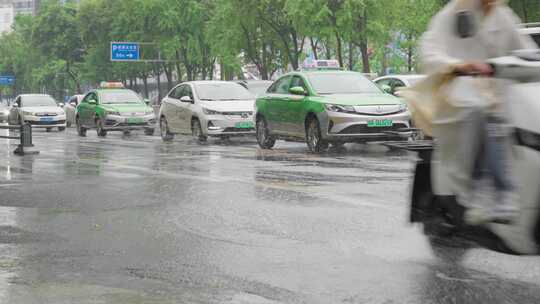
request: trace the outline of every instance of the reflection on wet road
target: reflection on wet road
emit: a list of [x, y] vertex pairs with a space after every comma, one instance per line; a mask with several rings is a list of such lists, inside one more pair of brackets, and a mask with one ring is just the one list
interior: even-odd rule
[[378, 146], [351, 145], [344, 151], [333, 151], [321, 156], [307, 154], [304, 144], [279, 143], [273, 151], [260, 151], [253, 140], [212, 141], [206, 145], [199, 145], [185, 137], [166, 144], [157, 137], [111, 135], [101, 140], [90, 132], [88, 138], [78, 138], [73, 129], [65, 133], [35, 132], [34, 142], [42, 154], [20, 158], [10, 155], [6, 141], [0, 140], [0, 303], [466, 303], [540, 303], [540, 258], [507, 256], [482, 250], [470, 250], [459, 265], [446, 264], [435, 257], [418, 228], [407, 223], [407, 202], [413, 155], [388, 150]]

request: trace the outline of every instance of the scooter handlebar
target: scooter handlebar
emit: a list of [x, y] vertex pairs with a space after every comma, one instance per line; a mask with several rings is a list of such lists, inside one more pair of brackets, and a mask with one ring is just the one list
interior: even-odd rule
[[494, 71], [493, 77], [497, 78], [508, 79], [523, 82], [540, 82], [540, 52], [527, 50], [528, 51], [522, 51], [514, 52], [514, 56], [510, 56], [495, 58], [487, 61], [487, 63], [491, 65]]

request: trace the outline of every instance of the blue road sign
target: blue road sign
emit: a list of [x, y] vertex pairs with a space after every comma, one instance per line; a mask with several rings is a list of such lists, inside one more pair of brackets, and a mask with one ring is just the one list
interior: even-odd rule
[[136, 61], [140, 60], [140, 43], [124, 42], [111, 42], [111, 61]]
[[0, 78], [0, 85], [5, 85], [9, 86], [13, 85], [15, 81], [15, 77], [11, 75], [1, 75]]

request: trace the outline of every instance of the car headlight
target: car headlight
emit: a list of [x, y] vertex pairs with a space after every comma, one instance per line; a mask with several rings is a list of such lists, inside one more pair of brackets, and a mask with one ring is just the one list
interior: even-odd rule
[[220, 115], [221, 113], [221, 112], [213, 110], [207, 109], [208, 108], [203, 108], [203, 113], [207, 115]]
[[107, 115], [110, 115], [121, 116], [120, 112], [116, 111], [107, 111]]
[[35, 116], [34, 115], [34, 113], [33, 112], [23, 111], [23, 115]]
[[355, 113], [356, 112], [353, 106], [347, 106], [331, 104], [325, 104], [326, 111], [327, 110], [333, 112], [353, 113]]
[[408, 105], [404, 103], [400, 104], [399, 108], [399, 112], [404, 112], [408, 110]]

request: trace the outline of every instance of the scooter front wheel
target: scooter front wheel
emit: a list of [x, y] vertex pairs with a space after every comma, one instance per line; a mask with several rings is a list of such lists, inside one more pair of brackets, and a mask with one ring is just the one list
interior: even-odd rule
[[460, 238], [456, 234], [454, 227], [447, 222], [443, 217], [436, 217], [424, 222], [424, 233], [426, 236], [429, 244], [435, 256], [445, 262], [456, 263], [462, 260], [467, 251], [471, 246], [470, 242]]

